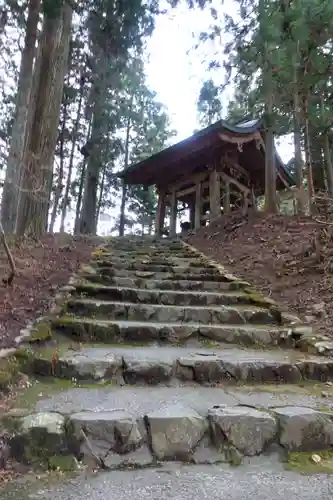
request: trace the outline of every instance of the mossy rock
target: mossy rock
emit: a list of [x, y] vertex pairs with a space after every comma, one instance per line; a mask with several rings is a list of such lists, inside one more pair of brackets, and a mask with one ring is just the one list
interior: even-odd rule
[[[10, 441], [12, 455], [15, 459], [36, 469], [57, 470], [71, 471], [77, 469], [77, 463], [73, 456], [78, 456], [80, 443], [74, 437], [74, 431], [67, 425], [67, 421], [61, 414], [44, 412], [46, 413], [35, 413], [16, 420], [16, 430]], [[12, 424], [16, 419], [11, 419]]]
[[35, 323], [31, 329], [31, 331], [30, 335], [26, 340], [30, 343], [42, 343], [52, 339], [52, 330], [51, 323], [49, 319], [44, 319], [40, 321]]
[[92, 341], [106, 343], [117, 343], [121, 340], [120, 337], [119, 328], [117, 324], [106, 324], [96, 321], [87, 321], [83, 318], [67, 315], [53, 320], [52, 324], [54, 329], [62, 332], [66, 336], [75, 340], [85, 342], [90, 342]]

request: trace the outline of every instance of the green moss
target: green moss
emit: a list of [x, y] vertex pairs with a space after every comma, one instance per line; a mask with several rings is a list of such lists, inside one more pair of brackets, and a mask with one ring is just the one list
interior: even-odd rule
[[26, 416], [27, 412], [27, 409], [25, 415], [23, 410], [17, 415], [13, 414], [10, 412], [7, 414], [1, 416], [1, 426], [11, 435], [16, 435], [20, 433], [21, 429], [21, 418], [22, 416]]
[[264, 307], [270, 307], [274, 306], [277, 307], [278, 305], [273, 299], [267, 298], [263, 295], [250, 288], [244, 288], [244, 293], [245, 293], [248, 300], [252, 303], [259, 306]]
[[36, 343], [45, 342], [51, 339], [52, 337], [52, 333], [51, 322], [48, 320], [44, 320], [35, 324], [32, 329], [30, 335], [27, 339], [29, 343]]
[[66, 472], [73, 471], [77, 470], [77, 462], [73, 456], [69, 455], [54, 455], [56, 456], [49, 457], [47, 461], [47, 466], [48, 470], [56, 470]]
[[92, 255], [101, 255], [108, 254], [112, 255], [112, 251], [111, 251], [105, 247], [98, 247], [92, 251]]
[[333, 449], [328, 450], [320, 452], [314, 454], [317, 455], [322, 459], [319, 463], [315, 463], [312, 457], [313, 457], [314, 453], [300, 452], [296, 452], [288, 453], [285, 464], [285, 468], [288, 470], [294, 470], [303, 474], [312, 475], [310, 474], [322, 473], [333, 474]]
[[96, 388], [96, 382], [94, 383], [73, 382], [72, 380], [63, 379], [55, 377], [44, 377], [40, 378], [32, 379], [30, 387], [22, 390], [18, 393], [15, 402], [15, 407], [20, 409], [20, 412], [34, 409], [38, 401], [52, 396], [54, 394], [74, 388]]
[[225, 456], [227, 461], [231, 466], [236, 467], [241, 465], [242, 463], [242, 456], [238, 450], [232, 446], [229, 446], [224, 449]]
[[205, 347], [208, 348], [215, 348], [219, 347], [219, 343], [215, 341], [208, 339], [202, 339], [204, 340], [200, 340], [200, 344]]
[[317, 408], [318, 410], [329, 414], [333, 414], [333, 409], [325, 405], [323, 405]]
[[6, 358], [0, 358], [0, 391], [8, 391], [12, 385], [16, 382], [20, 372], [20, 364], [17, 360], [15, 356], [13, 356]]
[[[295, 394], [301, 396], [310, 396], [321, 397], [322, 392], [327, 392], [333, 396], [333, 391], [330, 393], [330, 388], [325, 385], [325, 383], [314, 383], [310, 381], [305, 381], [299, 384], [269, 384], [271, 383], [251, 384], [251, 385], [240, 383], [234, 385], [234, 389], [244, 393], [265, 392], [275, 394]], [[324, 406], [321, 408], [329, 408]]]

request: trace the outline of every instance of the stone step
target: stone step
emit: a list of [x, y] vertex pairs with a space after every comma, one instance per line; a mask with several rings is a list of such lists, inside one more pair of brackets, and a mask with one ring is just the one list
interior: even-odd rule
[[[237, 305], [256, 304], [264, 307], [263, 300], [254, 296], [238, 291], [233, 291], [221, 293], [217, 292], [200, 291], [154, 290], [135, 288], [86, 284], [84, 285], [77, 285], [75, 291], [72, 296], [88, 297], [108, 301], [123, 301], [135, 303], [142, 303], [184, 306], [188, 305], [197, 306], [222, 305]], [[265, 305], [269, 307], [269, 302]]]
[[[41, 434], [46, 437], [45, 441], [50, 457], [58, 454], [60, 441], [64, 455], [82, 455], [85, 463], [96, 463], [96, 457], [101, 460], [104, 468], [131, 467], [148, 467], [160, 461], [174, 460], [192, 463], [214, 463], [229, 462], [234, 465], [241, 465], [243, 458], [273, 452], [308, 452], [329, 449], [333, 444], [333, 429], [332, 414], [323, 410], [323, 399], [319, 397], [300, 396], [286, 392], [279, 394], [275, 391], [271, 393], [254, 392], [247, 394], [241, 390], [230, 390], [196, 387], [165, 388], [143, 387], [72, 388], [38, 401], [33, 414], [17, 417], [13, 424], [19, 431], [15, 441], [16, 445], [20, 436], [24, 442], [25, 435], [30, 434], [29, 447]], [[82, 441], [82, 429], [85, 437]]]
[[295, 351], [271, 350], [267, 351], [244, 349], [234, 347], [224, 348], [157, 347], [123, 347], [83, 347], [77, 351], [70, 350], [59, 356], [55, 370], [50, 358], [41, 351], [34, 361], [33, 368], [36, 374], [49, 376], [53, 374], [58, 377], [88, 381], [107, 380], [123, 384], [147, 384], [151, 385], [164, 384], [174, 384], [178, 381], [195, 383], [203, 385], [221, 383], [227, 385], [242, 383], [250, 384], [257, 383], [288, 383], [295, 384], [307, 381], [333, 381], [333, 359], [304, 355]]
[[126, 264], [122, 267], [114, 267], [107, 265], [103, 262], [100, 263], [94, 262], [91, 267], [96, 268], [97, 272], [110, 276], [126, 277], [127, 276], [135, 276], [149, 278], [160, 276], [160, 279], [172, 279], [176, 276], [178, 277], [174, 279], [189, 279], [219, 281], [226, 281], [225, 276], [217, 271], [215, 268], [195, 267], [186, 268], [188, 267], [166, 266], [151, 266], [143, 264], [137, 264], [134, 266], [130, 267], [130, 264]]
[[[168, 253], [168, 255], [162, 257], [153, 255], [145, 257], [141, 255], [137, 257], [137, 254], [131, 256], [127, 254], [121, 256], [110, 254], [97, 254], [92, 257], [93, 262], [101, 260], [104, 261], [108, 264], [116, 265], [121, 264], [130, 264], [130, 265], [139, 263], [157, 265], [170, 265], [174, 266], [177, 265], [181, 266], [198, 267], [203, 267], [207, 266], [203, 259], [196, 255], [184, 257], [176, 257], [172, 254]], [[212, 267], [212, 265], [208, 265], [208, 267]]]
[[[196, 280], [148, 279], [136, 277], [115, 277], [101, 276], [100, 274], [89, 272], [80, 272], [81, 282], [99, 284], [102, 286], [114, 286], [144, 289], [151, 290], [181, 290], [185, 291], [188, 290], [197, 291], [201, 290], [206, 291], [232, 291], [241, 290], [249, 287], [249, 283], [240, 280], [238, 281], [200, 281]], [[79, 279], [72, 282], [76, 285], [80, 283], [80, 279]]]
[[214, 265], [205, 265], [201, 262], [199, 266], [183, 265], [178, 265], [174, 263], [168, 263], [158, 264], [147, 262], [134, 262], [132, 263], [127, 261], [121, 262], [111, 262], [107, 260], [96, 260], [92, 262], [92, 266], [101, 269], [108, 268], [118, 270], [124, 270], [129, 271], [129, 270], [150, 272], [155, 273], [171, 273], [210, 274], [218, 274], [219, 272]]
[[[148, 279], [165, 280], [169, 280], [206, 281], [223, 282], [227, 281], [230, 282], [230, 279], [214, 270], [208, 269], [198, 268], [184, 269], [179, 271], [175, 268], [170, 272], [160, 272], [124, 269], [116, 269], [109, 267], [98, 267], [96, 270], [96, 274], [100, 275], [102, 279], [117, 277], [124, 277], [135, 278], [135, 277]], [[93, 267], [89, 274], [93, 274]], [[85, 276], [85, 272], [83, 269], [82, 275]]]
[[215, 324], [244, 324], [248, 323], [255, 324], [281, 324], [281, 314], [278, 310], [259, 307], [252, 305], [218, 306], [187, 306], [133, 303], [131, 302], [123, 302], [107, 301], [79, 298], [70, 298], [66, 305], [66, 309], [67, 313], [82, 317], [92, 317], [101, 319], [137, 321], [151, 321], [165, 324], [179, 322], [190, 323]]
[[246, 346], [259, 345], [263, 346], [280, 345], [292, 347], [296, 339], [308, 334], [302, 325], [279, 327], [273, 325], [253, 325], [249, 324], [235, 325], [214, 325], [198, 323], [169, 323], [165, 324], [148, 321], [143, 322], [131, 321], [105, 321], [94, 318], [86, 318], [71, 316], [63, 316], [52, 321], [53, 328], [71, 338], [84, 342], [101, 342], [115, 344], [122, 342], [127, 343], [155, 342], [160, 345], [186, 343], [202, 343], [213, 342], [242, 345]]
[[156, 244], [136, 243], [122, 244], [117, 244], [109, 246], [108, 244], [103, 247], [110, 252], [127, 252], [131, 251], [152, 252], [150, 253], [159, 252], [182, 252], [186, 251], [190, 252], [190, 249], [186, 248], [184, 244], [180, 242], [172, 243], [168, 242], [164, 243], [160, 243]]
[[95, 252], [95, 258], [106, 255], [107, 256], [111, 254], [112, 258], [128, 259], [149, 258], [160, 258], [158, 259], [170, 258], [170, 257], [178, 259], [196, 259], [200, 258], [200, 255], [192, 250], [184, 247], [183, 249], [179, 250], [174, 250], [170, 251], [168, 248], [162, 249], [149, 250], [145, 249], [121, 250], [115, 250], [108, 252]]

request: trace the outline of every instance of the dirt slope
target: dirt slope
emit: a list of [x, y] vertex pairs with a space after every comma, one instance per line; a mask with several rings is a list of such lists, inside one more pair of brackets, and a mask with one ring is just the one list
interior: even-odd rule
[[8, 276], [9, 266], [2, 247], [0, 251], [0, 348], [11, 347], [14, 339], [26, 325], [28, 321], [37, 318], [50, 308], [52, 297], [58, 288], [66, 284], [73, 273], [81, 263], [89, 262], [93, 246], [97, 244], [97, 238], [73, 237], [67, 234], [61, 235], [46, 235], [41, 242], [25, 241], [19, 244], [11, 244], [11, 250], [18, 270], [12, 286], [6, 286], [2, 283], [2, 279]]
[[246, 220], [239, 214], [220, 219], [186, 239], [189, 243], [227, 267], [234, 274], [249, 281], [264, 293], [286, 305], [315, 326], [317, 330], [333, 335], [333, 259], [333, 225], [320, 223], [308, 217], [299, 217], [250, 215]]

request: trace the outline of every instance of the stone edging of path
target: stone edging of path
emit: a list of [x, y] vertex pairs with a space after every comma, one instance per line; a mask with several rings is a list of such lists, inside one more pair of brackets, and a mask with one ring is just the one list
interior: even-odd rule
[[279, 450], [282, 458], [289, 452], [312, 452], [331, 449], [333, 445], [333, 414], [304, 407], [279, 407], [264, 410], [242, 405], [235, 406], [217, 405], [209, 409], [204, 416], [191, 408], [176, 403], [149, 413], [137, 419], [123, 409], [97, 412], [85, 411], [66, 416], [53, 412], [34, 413], [26, 416], [8, 416], [6, 421], [16, 428], [16, 435], [8, 441], [14, 457], [20, 460], [33, 460], [37, 449], [39, 463], [49, 467], [51, 458], [54, 464], [59, 457], [91, 463], [107, 469], [126, 467], [143, 467], [172, 460], [194, 463], [211, 463], [228, 462], [234, 465], [240, 465], [243, 458]]
[[[36, 344], [45, 342], [51, 339], [52, 335], [52, 320], [59, 316], [66, 302], [70, 295], [71, 287], [65, 284], [52, 298], [52, 302], [49, 308], [48, 314], [40, 317], [35, 320], [28, 323], [25, 327], [20, 330], [20, 334], [13, 340], [17, 347], [0, 349], [0, 392], [7, 392], [11, 385], [16, 381], [21, 369], [20, 364], [15, 356], [19, 351], [21, 346], [28, 345], [32, 347]], [[76, 272], [69, 280], [76, 279]]]

